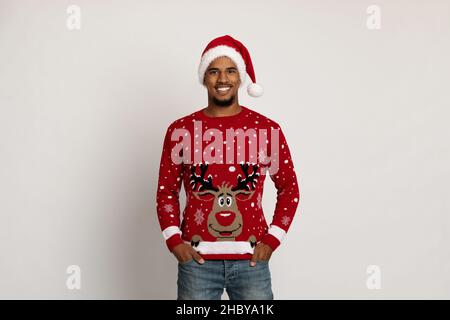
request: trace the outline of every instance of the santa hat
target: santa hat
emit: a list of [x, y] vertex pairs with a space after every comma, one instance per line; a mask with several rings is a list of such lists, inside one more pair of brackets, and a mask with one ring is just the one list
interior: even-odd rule
[[247, 86], [247, 91], [250, 96], [255, 97], [260, 97], [263, 93], [263, 89], [260, 85], [256, 84], [256, 79], [252, 62], [248, 50], [242, 43], [228, 35], [225, 35], [212, 40], [203, 51], [198, 71], [200, 83], [203, 85], [204, 77], [206, 71], [211, 62], [218, 57], [226, 56], [230, 58], [236, 65], [241, 78], [241, 88], [248, 76], [250, 77], [252, 83]]

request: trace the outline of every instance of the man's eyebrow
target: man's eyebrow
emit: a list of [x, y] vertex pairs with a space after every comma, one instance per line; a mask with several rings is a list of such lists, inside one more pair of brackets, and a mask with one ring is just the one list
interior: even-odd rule
[[[214, 70], [218, 70], [220, 69], [215, 67], [211, 67], [206, 70], [208, 71]], [[226, 68], [226, 70], [237, 70], [237, 68], [233, 67], [230, 67]]]

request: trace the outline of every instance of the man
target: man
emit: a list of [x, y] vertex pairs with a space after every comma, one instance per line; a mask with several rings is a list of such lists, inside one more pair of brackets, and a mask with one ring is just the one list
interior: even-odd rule
[[[237, 40], [227, 35], [212, 40], [203, 51], [199, 68], [199, 82], [206, 87], [208, 95], [208, 106], [173, 122], [166, 131], [161, 159], [157, 193], [157, 213], [162, 232], [168, 247], [178, 260], [178, 299], [220, 299], [225, 288], [231, 300], [258, 299], [273, 299], [270, 270], [268, 263], [273, 251], [279, 246], [293, 219], [299, 200], [299, 190], [293, 164], [285, 137], [277, 123], [238, 103], [238, 90], [249, 76], [251, 82], [247, 89], [248, 93], [255, 97], [262, 95], [262, 88], [256, 83], [252, 62], [245, 46]], [[270, 229], [265, 220], [261, 203], [265, 176], [267, 172], [277, 188], [277, 201]], [[180, 230], [180, 215], [179, 192], [183, 181], [186, 193], [186, 203]]]

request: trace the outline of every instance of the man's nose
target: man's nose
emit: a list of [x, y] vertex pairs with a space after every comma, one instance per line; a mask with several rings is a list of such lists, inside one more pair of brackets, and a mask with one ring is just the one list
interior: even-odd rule
[[224, 82], [224, 83], [228, 82], [228, 77], [226, 72], [220, 72], [219, 75], [218, 81], [220, 82]]

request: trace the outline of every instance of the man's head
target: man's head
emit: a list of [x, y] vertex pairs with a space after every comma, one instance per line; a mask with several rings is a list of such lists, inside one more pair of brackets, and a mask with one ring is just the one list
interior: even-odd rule
[[222, 56], [217, 58], [211, 62], [206, 71], [204, 77], [204, 85], [206, 86], [208, 93], [208, 97], [215, 105], [222, 106], [229, 106], [235, 102], [238, 102], [238, 90], [241, 83], [239, 71], [233, 60], [226, 56]]
[[[247, 86], [247, 91], [250, 96], [254, 97], [258, 97], [263, 94], [263, 90], [261, 86], [257, 84], [254, 70], [250, 55], [247, 49], [242, 43], [228, 35], [214, 39], [207, 45], [202, 54], [198, 70], [199, 82], [208, 88], [208, 94], [211, 98], [223, 103], [231, 98], [231, 95], [235, 93], [237, 99], [237, 89], [249, 80], [251, 82]], [[240, 78], [238, 84], [233, 86], [231, 92], [224, 92], [220, 95], [212, 90], [213, 84], [208, 81], [205, 77], [213, 76], [218, 77], [222, 71], [234, 67]], [[208, 73], [212, 65], [216, 65], [216, 69], [218, 69], [219, 73]], [[220, 81], [231, 81], [225, 78], [223, 73], [221, 77], [224, 78]], [[234, 74], [228, 73], [229, 78]], [[217, 85], [217, 78], [214, 85]]]

